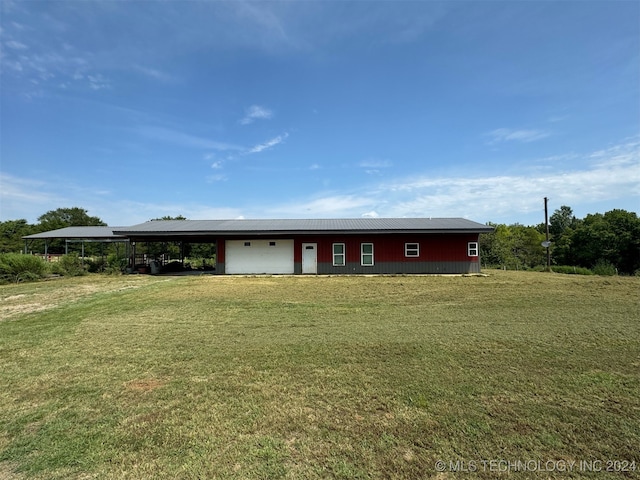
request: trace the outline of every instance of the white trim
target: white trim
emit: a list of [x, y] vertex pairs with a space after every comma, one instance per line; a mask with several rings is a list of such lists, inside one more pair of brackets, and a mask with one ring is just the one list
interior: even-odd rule
[[[409, 243], [405, 243], [405, 257], [413, 258], [421, 256], [420, 255], [420, 244], [417, 242], [407, 242]], [[415, 248], [409, 248], [409, 246], [415, 246]], [[411, 254], [408, 252], [412, 252]]]
[[[361, 243], [361, 266], [374, 266], [374, 244], [369, 242], [365, 242]], [[371, 252], [369, 253], [365, 253], [364, 250], [365, 246], [369, 246], [370, 245], [371, 247]], [[364, 261], [365, 257], [369, 257], [370, 255], [371, 259], [371, 263], [365, 263]]]
[[472, 257], [476, 257], [479, 256], [479, 247], [478, 242], [468, 242], [468, 256]]

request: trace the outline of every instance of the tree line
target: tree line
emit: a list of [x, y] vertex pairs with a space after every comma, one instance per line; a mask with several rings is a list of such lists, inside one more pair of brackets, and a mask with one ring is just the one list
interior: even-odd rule
[[[576, 218], [570, 206], [562, 206], [550, 216], [549, 224], [551, 264], [557, 269], [570, 267], [588, 269], [597, 273], [617, 273], [629, 275], [640, 274], [640, 220], [636, 213], [618, 209], [603, 213], [589, 214], [582, 219]], [[546, 248], [541, 245], [546, 238], [546, 227], [544, 223], [534, 226], [495, 224], [490, 223], [496, 230], [492, 233], [480, 235], [480, 249], [483, 266], [512, 269], [543, 269], [546, 265]], [[24, 219], [0, 222], [0, 253], [21, 253], [24, 248], [23, 236], [71, 226], [102, 226], [107, 225], [98, 217], [90, 216], [85, 209], [75, 207], [52, 210], [40, 216], [37, 224], [30, 224]], [[52, 253], [64, 253], [63, 242], [52, 242], [48, 249]], [[186, 219], [180, 217], [164, 217], [157, 220]]]
[[[38, 223], [34, 224], [29, 224], [26, 219], [12, 220], [0, 222], [0, 253], [21, 253], [24, 249], [24, 241], [22, 237], [34, 234], [63, 228], [73, 226], [104, 226], [108, 225], [98, 217], [90, 216], [86, 210], [78, 207], [60, 208], [49, 211], [38, 217]], [[64, 253], [64, 247], [62, 242], [53, 242], [51, 253]]]
[[[549, 227], [551, 264], [555, 270], [571, 272], [566, 267], [586, 269], [594, 273], [636, 275], [640, 274], [640, 220], [636, 213], [616, 208], [603, 214], [589, 214], [582, 219], [577, 218], [569, 206], [562, 206], [553, 213], [549, 219]], [[542, 269], [547, 265], [546, 248], [541, 245], [546, 239], [546, 227], [543, 223], [536, 226], [490, 224], [496, 229], [493, 233], [481, 235], [480, 242], [481, 258], [484, 266], [512, 269]]]

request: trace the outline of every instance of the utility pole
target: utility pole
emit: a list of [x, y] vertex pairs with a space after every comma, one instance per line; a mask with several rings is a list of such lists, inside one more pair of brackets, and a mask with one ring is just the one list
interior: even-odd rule
[[550, 247], [549, 234], [548, 210], [548, 198], [544, 196], [545, 219], [545, 223], [546, 241], [542, 244], [546, 247], [547, 261], [547, 271], [551, 271]]

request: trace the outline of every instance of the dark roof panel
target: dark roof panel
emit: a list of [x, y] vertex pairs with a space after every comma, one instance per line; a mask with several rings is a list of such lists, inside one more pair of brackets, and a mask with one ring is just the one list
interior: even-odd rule
[[289, 233], [372, 232], [398, 231], [427, 232], [491, 232], [494, 228], [463, 218], [356, 218], [352, 219], [253, 219], [215, 220], [158, 220], [119, 229], [114, 228], [114, 232], [121, 235], [158, 235], [187, 234], [280, 233]]
[[92, 226], [73, 226], [60, 229], [24, 236], [23, 239], [33, 240], [34, 239], [51, 239], [53, 238], [64, 239], [124, 239], [121, 235], [117, 235], [112, 232], [115, 230], [121, 230], [129, 227]]

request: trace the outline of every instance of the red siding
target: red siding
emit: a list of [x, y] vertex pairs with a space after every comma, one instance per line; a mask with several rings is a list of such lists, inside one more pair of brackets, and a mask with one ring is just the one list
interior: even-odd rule
[[[333, 260], [332, 244], [337, 243], [344, 243], [346, 248], [346, 262], [353, 262], [360, 263], [361, 243], [374, 243], [374, 264], [385, 262], [466, 262], [477, 263], [479, 257], [468, 257], [468, 242], [478, 242], [478, 234], [396, 234], [328, 235], [289, 235], [269, 236], [269, 238], [294, 238], [294, 262], [299, 265], [302, 260], [302, 243], [318, 243], [318, 262], [331, 264]], [[217, 260], [221, 263], [225, 262], [225, 240], [251, 238], [251, 234], [246, 237], [235, 236], [231, 237], [217, 237]], [[419, 243], [419, 257], [405, 257], [405, 243]]]
[[[347, 235], [304, 237], [297, 237], [295, 251], [295, 262], [301, 262], [302, 243], [313, 242], [318, 242], [318, 262], [332, 262], [332, 243], [344, 243], [346, 248], [346, 262], [360, 261], [361, 243], [374, 243], [374, 262], [401, 262], [448, 261], [477, 261], [477, 257], [468, 257], [468, 242], [478, 242], [478, 234], [446, 234], [414, 235], [397, 235], [373, 234], [369, 235]], [[418, 243], [420, 247], [418, 257], [405, 257], [405, 243]]]

